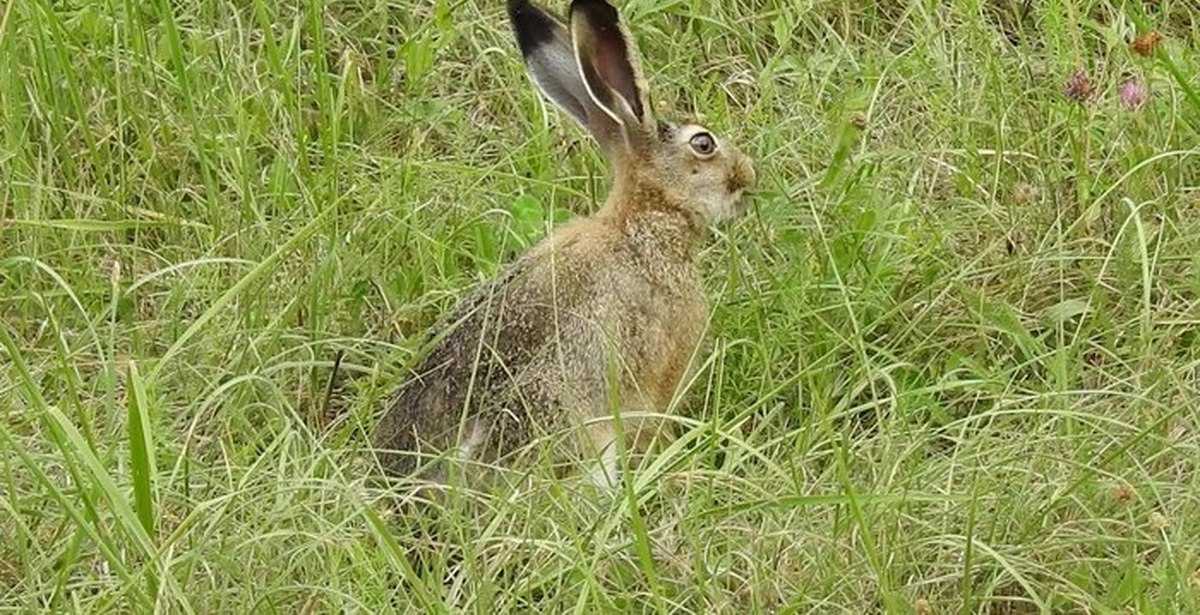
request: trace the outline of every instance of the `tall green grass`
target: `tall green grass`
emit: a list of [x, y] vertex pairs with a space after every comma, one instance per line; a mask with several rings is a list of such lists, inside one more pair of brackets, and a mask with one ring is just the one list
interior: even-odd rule
[[[642, 468], [620, 497], [604, 498], [547, 476], [502, 493], [456, 493], [436, 516], [397, 515], [369, 473], [367, 438], [426, 327], [462, 293], [563, 220], [594, 210], [604, 192], [603, 160], [584, 134], [540, 101], [524, 73], [500, 3], [437, 0], [147, 3], [25, 0], [0, 7], [0, 611], [233, 612], [564, 612], [1200, 612], [1200, 338], [1200, 85], [1200, 13], [1188, 2], [954, 0], [950, 2], [629, 1], [621, 4], [649, 68], [656, 101], [697, 113], [757, 159], [761, 190], [749, 217], [714, 234], [701, 259], [716, 307], [703, 367], [678, 411], [682, 437]], [[1084, 104], [1065, 97], [1065, 81], [1082, 66], [1097, 90]], [[1149, 102], [1131, 111], [1117, 93], [1129, 77], [1148, 84]], [[1164, 36], [1151, 58], [1131, 51], [1129, 40], [1152, 29]]]

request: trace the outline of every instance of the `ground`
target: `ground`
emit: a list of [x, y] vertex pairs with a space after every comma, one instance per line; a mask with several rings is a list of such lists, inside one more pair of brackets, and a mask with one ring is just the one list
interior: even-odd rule
[[584, 133], [536, 96], [498, 2], [408, 0], [271, 3], [255, 0], [135, 3], [28, 1], [0, 7], [0, 610], [315, 612], [353, 611], [966, 612], [1200, 612], [1200, 398], [1198, 392], [1200, 301], [1200, 18], [1187, 0], [918, 1], [640, 0], [620, 4], [644, 56], [656, 107], [696, 114], [755, 158], [761, 186], [748, 217], [713, 233], [700, 257], [715, 309], [700, 372], [674, 413], [684, 435], [611, 498], [546, 475], [502, 493], [457, 492], [437, 515], [394, 514], [365, 460], [369, 434], [429, 323], [554, 223], [593, 211], [606, 190], [604, 161]]

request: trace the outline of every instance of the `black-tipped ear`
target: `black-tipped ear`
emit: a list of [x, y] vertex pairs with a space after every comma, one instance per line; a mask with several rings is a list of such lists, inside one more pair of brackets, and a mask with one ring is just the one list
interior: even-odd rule
[[536, 85], [555, 104], [585, 126], [589, 124], [586, 88], [578, 74], [567, 28], [558, 18], [525, 0], [510, 0], [508, 4], [509, 18], [525, 63]]
[[568, 19], [576, 57], [588, 91], [594, 101], [616, 120], [624, 124], [631, 120], [644, 128], [649, 128], [651, 115], [646, 95], [645, 82], [641, 73], [639, 60], [631, 36], [621, 23], [617, 10], [605, 0], [574, 0], [570, 7]]

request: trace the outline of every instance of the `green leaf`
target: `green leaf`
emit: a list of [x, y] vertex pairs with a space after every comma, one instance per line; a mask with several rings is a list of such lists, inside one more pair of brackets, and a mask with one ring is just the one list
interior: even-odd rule
[[969, 308], [987, 325], [1011, 338], [1028, 360], [1044, 356], [1046, 352], [1045, 346], [1026, 329], [1018, 313], [1012, 306], [992, 299], [975, 291], [964, 284], [956, 283], [956, 288]]
[[[155, 532], [155, 509], [152, 483], [156, 474], [148, 399], [145, 383], [138, 371], [135, 362], [129, 362], [127, 389], [128, 399], [127, 405], [128, 415], [127, 421], [134, 495], [134, 509], [138, 519], [152, 543]], [[150, 597], [158, 594], [158, 584], [156, 575], [152, 573], [147, 576]]]
[[526, 247], [533, 243], [542, 234], [545, 217], [545, 209], [535, 197], [524, 194], [514, 199], [509, 209], [513, 219], [509, 230], [522, 247]]
[[410, 91], [419, 87], [434, 65], [434, 45], [428, 34], [423, 34], [419, 37], [413, 38], [402, 46], [402, 54], [405, 59], [406, 76]]
[[1131, 558], [1126, 558], [1121, 573], [1121, 577], [1113, 591], [1113, 600], [1116, 605], [1128, 605], [1142, 594], [1144, 589], [1137, 563]]
[[128, 417], [128, 433], [130, 449], [130, 458], [134, 484], [134, 505], [139, 520], [149, 535], [154, 536], [154, 508], [152, 492], [152, 482], [155, 475], [155, 465], [146, 387], [135, 363], [131, 361], [128, 370], [128, 399], [127, 403]]
[[1086, 301], [1072, 298], [1061, 301], [1046, 308], [1043, 312], [1043, 317], [1048, 324], [1059, 325], [1071, 320], [1076, 317], [1090, 313], [1092, 310]]

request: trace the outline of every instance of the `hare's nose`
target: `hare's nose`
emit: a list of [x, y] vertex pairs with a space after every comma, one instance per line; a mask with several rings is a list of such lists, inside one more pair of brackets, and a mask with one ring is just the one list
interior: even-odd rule
[[743, 156], [739, 156], [734, 174], [740, 187], [748, 190], [753, 188], [756, 184], [757, 178], [756, 172], [752, 161], [747, 157]]

